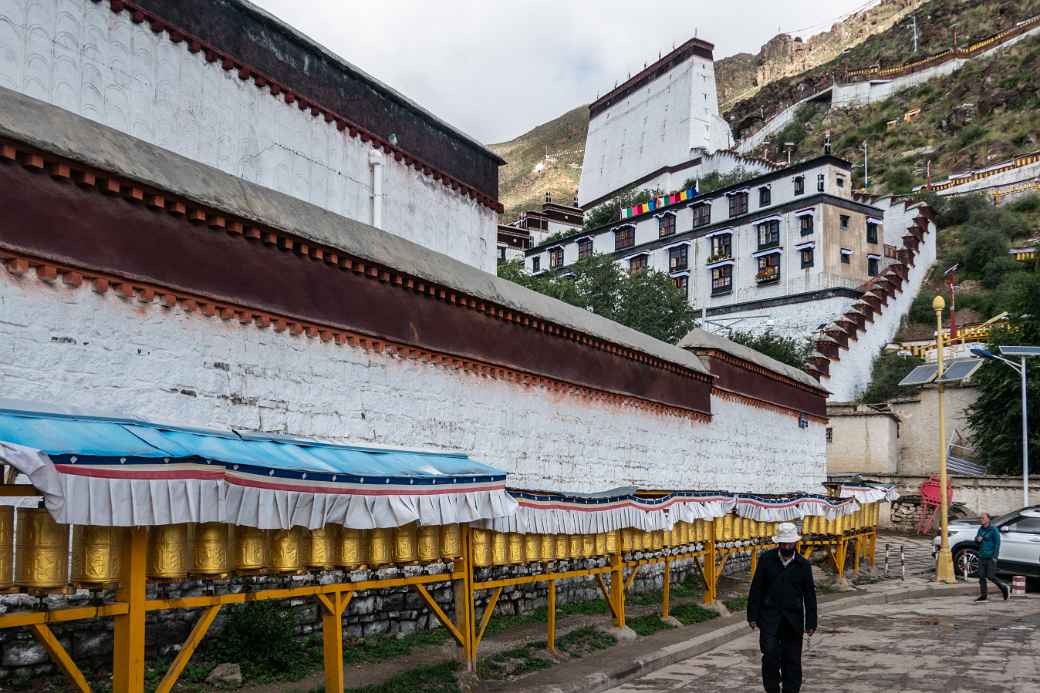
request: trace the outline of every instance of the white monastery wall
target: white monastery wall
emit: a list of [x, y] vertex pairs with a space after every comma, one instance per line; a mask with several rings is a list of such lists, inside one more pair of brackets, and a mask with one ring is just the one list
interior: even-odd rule
[[892, 417], [879, 413], [869, 414], [865, 413], [830, 417], [829, 425], [832, 429], [832, 440], [827, 447], [827, 469], [829, 475], [860, 473], [867, 475], [878, 474], [893, 474], [898, 472], [900, 426]]
[[763, 308], [756, 308], [728, 313], [708, 316], [709, 324], [705, 329], [724, 335], [729, 331], [759, 334], [769, 331], [776, 335], [801, 341], [815, 334], [820, 327], [838, 318], [856, 301], [851, 298], [841, 296]]
[[[839, 402], [848, 402], [857, 398], [870, 382], [872, 363], [883, 347], [893, 339], [902, 319], [908, 312], [930, 269], [936, 258], [936, 229], [931, 222], [909, 274], [909, 280], [903, 283], [902, 291], [870, 322], [866, 323], [866, 330], [858, 335], [857, 340], [850, 340], [848, 350], [841, 350], [839, 361], [832, 361], [830, 365], [830, 375], [821, 379], [821, 384], [832, 393], [830, 399]], [[907, 228], [914, 211], [903, 212], [901, 203], [892, 207], [885, 215], [885, 229]]]
[[[0, 0], [0, 84], [214, 167], [365, 223], [373, 223], [373, 169], [368, 161], [372, 147], [270, 94], [270, 90], [222, 69], [219, 61], [207, 64], [203, 52], [189, 53], [186, 41], [175, 45], [164, 35], [154, 33], [146, 22], [134, 25], [129, 12], [114, 14], [106, 4], [79, 0]], [[495, 272], [496, 214], [487, 208], [388, 156], [383, 158], [382, 229], [490, 272]]]
[[662, 167], [675, 165], [693, 158], [698, 148], [710, 152], [731, 146], [731, 136], [728, 125], [719, 115], [713, 62], [699, 56], [692, 57], [630, 94], [622, 101], [597, 114], [590, 120], [579, 189], [579, 205], [584, 205]]
[[464, 451], [481, 461], [512, 473], [511, 485], [582, 492], [633, 484], [662, 488], [713, 488], [766, 492], [816, 490], [825, 477], [824, 425], [814, 421], [801, 430], [796, 416], [712, 398], [713, 422], [707, 423], [584, 400], [381, 353], [299, 337], [200, 315], [95, 293], [86, 283], [78, 289], [38, 282], [33, 270], [19, 278], [0, 268], [0, 377], [4, 398], [45, 402], [184, 425], [247, 429], [355, 443]]

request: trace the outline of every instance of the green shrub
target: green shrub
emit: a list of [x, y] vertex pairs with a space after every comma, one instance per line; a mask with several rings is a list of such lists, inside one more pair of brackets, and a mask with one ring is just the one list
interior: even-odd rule
[[982, 271], [982, 281], [984, 286], [989, 289], [994, 289], [1001, 285], [1011, 273], [1023, 270], [1023, 266], [1008, 255], [1000, 256], [990, 260], [984, 267]]
[[898, 386], [899, 381], [903, 379], [913, 368], [925, 362], [921, 359], [911, 356], [904, 356], [892, 351], [884, 351], [875, 358], [872, 367], [871, 382], [860, 398], [861, 402], [873, 404], [883, 402], [897, 397], [905, 393], [905, 389]]
[[458, 662], [444, 662], [438, 664], [421, 667], [395, 675], [381, 684], [376, 684], [359, 688], [350, 688], [346, 690], [352, 693], [398, 693], [402, 691], [421, 691], [425, 693], [458, 693], [460, 689], [456, 677], [456, 672], [460, 666]]
[[890, 192], [898, 194], [910, 192], [913, 186], [913, 177], [909, 170], [902, 167], [898, 167], [886, 172], [885, 179]]
[[251, 680], [291, 680], [300, 678], [321, 665], [321, 645], [312, 638], [298, 635], [296, 617], [292, 612], [270, 602], [252, 602], [241, 605], [224, 607], [228, 615], [219, 633], [205, 642], [204, 653], [206, 659], [216, 662], [232, 662], [240, 664], [244, 678]]
[[966, 273], [980, 277], [984, 276], [984, 270], [991, 261], [1007, 257], [1008, 245], [1007, 239], [1001, 231], [986, 227], [977, 227], [973, 225], [967, 229], [963, 260], [964, 265], [963, 269]]
[[958, 138], [959, 143], [962, 148], [970, 145], [982, 138], [986, 133], [986, 129], [978, 123], [972, 123], [962, 129]]
[[1040, 212], [1040, 193], [1032, 193], [1017, 199], [1007, 206], [1012, 211], [1018, 213], [1029, 213]]
[[685, 625], [704, 622], [717, 618], [719, 616], [718, 612], [706, 608], [697, 604], [688, 603], [679, 606], [671, 610], [671, 615]]
[[666, 630], [675, 627], [662, 621], [659, 615], [655, 614], [650, 614], [627, 619], [626, 624], [640, 636], [647, 636], [662, 630]]

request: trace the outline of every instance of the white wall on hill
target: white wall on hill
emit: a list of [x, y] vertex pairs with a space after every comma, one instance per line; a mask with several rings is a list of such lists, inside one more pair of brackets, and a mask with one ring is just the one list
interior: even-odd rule
[[627, 95], [624, 99], [592, 117], [589, 124], [579, 189], [579, 204], [585, 206], [588, 202], [613, 192], [663, 167], [676, 165], [694, 158], [698, 149], [709, 152], [730, 147], [732, 138], [727, 122], [719, 115], [713, 62], [700, 56], [692, 56], [667, 72]]
[[33, 270], [19, 278], [0, 268], [0, 376], [5, 398], [55, 403], [92, 412], [122, 414], [174, 424], [271, 432], [341, 442], [461, 451], [509, 473], [514, 486], [581, 492], [598, 491], [625, 485], [769, 492], [818, 489], [826, 474], [824, 424], [814, 421], [800, 429], [797, 417], [712, 397], [713, 420], [708, 423], [648, 412], [634, 407], [600, 403], [417, 361], [222, 320], [120, 298], [113, 291], [101, 296], [86, 284], [76, 289], [38, 281]]
[[[198, 161], [365, 223], [372, 223], [373, 193], [370, 146], [277, 96], [215, 63], [206, 63], [204, 52], [190, 53], [185, 42], [173, 44], [164, 33], [154, 33], [147, 22], [133, 23], [130, 12], [112, 13], [107, 4], [74, 0], [0, 0], [0, 85], [27, 94]], [[383, 157], [382, 229], [489, 272], [495, 272], [496, 218], [495, 212], [389, 157]]]

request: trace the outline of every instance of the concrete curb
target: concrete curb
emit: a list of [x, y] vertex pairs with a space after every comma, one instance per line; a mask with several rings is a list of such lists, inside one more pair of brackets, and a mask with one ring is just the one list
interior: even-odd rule
[[[529, 693], [600, 693], [637, 677], [646, 675], [670, 665], [698, 655], [704, 654], [750, 632], [742, 616], [739, 621], [722, 626], [707, 633], [693, 637], [682, 642], [664, 646], [651, 654], [624, 662], [615, 668], [587, 674], [568, 682], [524, 688]], [[979, 589], [976, 585], [955, 584], [947, 586], [936, 585], [905, 590], [885, 590], [872, 593], [829, 599], [820, 603], [835, 605], [835, 610], [828, 613], [840, 613], [845, 609], [874, 604], [888, 604], [913, 599], [975, 593]]]

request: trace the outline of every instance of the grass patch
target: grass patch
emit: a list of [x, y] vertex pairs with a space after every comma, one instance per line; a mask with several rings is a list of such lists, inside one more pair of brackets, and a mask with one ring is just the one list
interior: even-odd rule
[[445, 628], [429, 631], [421, 631], [399, 638], [391, 635], [381, 636], [371, 636], [367, 638], [350, 642], [344, 649], [347, 654], [347, 661], [351, 663], [367, 663], [381, 661], [408, 655], [418, 649], [439, 645], [451, 637]]
[[569, 632], [557, 639], [557, 649], [573, 657], [579, 658], [596, 651], [606, 649], [616, 644], [617, 641], [615, 637], [599, 629], [592, 627], [583, 627]]
[[[490, 657], [480, 660], [477, 665], [477, 673], [480, 678], [492, 680], [504, 680], [516, 677], [539, 670], [551, 667], [554, 662], [543, 655], [548, 644], [544, 641], [540, 641], [498, 653]], [[407, 690], [420, 690], [416, 688]]]
[[[487, 626], [486, 636], [492, 636], [520, 626], [536, 623], [547, 623], [548, 619], [547, 609], [543, 607], [535, 610], [528, 614], [516, 615], [495, 615]], [[557, 618], [581, 615], [602, 615], [610, 613], [610, 607], [604, 599], [595, 599], [557, 605]]]
[[736, 612], [737, 611], [746, 611], [748, 602], [747, 596], [737, 596], [723, 601], [723, 603], [728, 610]]
[[558, 617], [564, 616], [585, 615], [600, 615], [610, 613], [610, 607], [604, 599], [597, 599], [595, 600], [590, 600], [558, 605], [557, 610]]
[[683, 604], [671, 610], [671, 615], [680, 621], [684, 625], [689, 625], [708, 621], [716, 618], [720, 615], [715, 611], [708, 609], [696, 604]]
[[648, 636], [659, 631], [673, 628], [675, 627], [665, 622], [656, 614], [647, 615], [626, 619], [626, 624], [635, 632], [640, 636]]
[[[216, 662], [200, 661], [189, 661], [179, 678], [176, 687], [177, 693], [204, 693], [212, 689], [212, 686], [206, 684], [205, 679], [217, 664]], [[172, 659], [164, 659], [156, 662], [151, 666], [146, 667], [144, 681], [145, 690], [149, 693], [155, 690], [167, 672]], [[111, 691], [111, 681], [106, 681], [104, 687], [94, 684], [93, 691]]]
[[642, 593], [634, 594], [626, 598], [626, 605], [643, 606], [651, 606], [661, 604], [663, 597], [661, 590]]
[[[382, 683], [359, 688], [347, 688], [352, 693], [397, 693], [401, 691], [423, 691], [423, 693], [458, 693], [460, 689], [455, 674], [460, 666], [458, 662], [446, 662], [438, 664], [420, 667], [394, 676]], [[311, 693], [324, 693], [324, 687], [317, 688]]]

